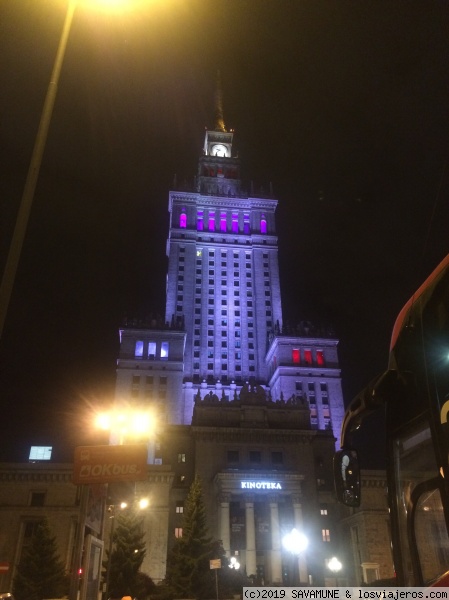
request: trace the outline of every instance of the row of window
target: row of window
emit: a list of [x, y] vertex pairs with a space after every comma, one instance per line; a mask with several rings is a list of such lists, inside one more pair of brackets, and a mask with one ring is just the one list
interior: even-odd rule
[[[242, 253], [237, 250], [233, 250], [233, 259], [239, 259]], [[216, 253], [214, 249], [208, 249], [208, 257], [215, 257]], [[220, 255], [222, 259], [226, 258], [228, 255], [228, 250], [222, 250]], [[197, 248], [197, 257], [201, 257], [203, 252], [202, 248]], [[185, 253], [185, 246], [179, 246], [179, 250], [181, 254]], [[251, 254], [245, 251], [245, 256], [246, 260], [250, 260]], [[262, 256], [264, 259], [268, 259], [268, 253], [264, 252]], [[217, 253], [218, 255], [218, 250]]]
[[[307, 393], [310, 403], [310, 397], [315, 395], [316, 388], [317, 382], [307, 382], [306, 386], [306, 382], [296, 381], [295, 384], [295, 388], [297, 391]], [[321, 394], [323, 398], [323, 403], [325, 403], [325, 399], [327, 401], [328, 388], [327, 383], [323, 382], [319, 382], [319, 387]]]
[[315, 357], [314, 357], [311, 349], [305, 349], [293, 348], [292, 351], [292, 362], [295, 364], [304, 364], [310, 366], [314, 364], [314, 359], [315, 358], [315, 363], [318, 366], [325, 366], [324, 354], [323, 350], [314, 350]]
[[[262, 452], [257, 450], [250, 450], [247, 455], [247, 459], [250, 463], [261, 464], [262, 462]], [[236, 463], [240, 462], [240, 450], [227, 450], [227, 459], [228, 463]], [[271, 451], [271, 462], [274, 464], [282, 464], [284, 459], [283, 458], [283, 453], [280, 451]]]
[[136, 358], [147, 358], [151, 360], [155, 360], [157, 358], [161, 360], [168, 360], [169, 354], [169, 341], [155, 342], [151, 341], [147, 342], [142, 340], [137, 340], [135, 344], [135, 354], [134, 352]]
[[[250, 216], [247, 212], [243, 216], [243, 220], [242, 227], [239, 226], [239, 214], [232, 212], [228, 221], [228, 213], [223, 211], [217, 212], [214, 210], [205, 211], [201, 209], [197, 210], [196, 223], [192, 224], [196, 227], [197, 231], [202, 231], [207, 230], [212, 232], [219, 231], [224, 233], [227, 232], [249, 234], [251, 233], [250, 222]], [[188, 226], [188, 221], [186, 208], [182, 207], [179, 219], [179, 227], [185, 230]], [[263, 213], [260, 218], [258, 233], [267, 234], [267, 220]]]

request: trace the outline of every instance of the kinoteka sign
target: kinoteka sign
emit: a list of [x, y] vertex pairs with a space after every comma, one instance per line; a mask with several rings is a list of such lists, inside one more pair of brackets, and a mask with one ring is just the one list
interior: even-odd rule
[[278, 482], [271, 482], [249, 481], [241, 481], [241, 488], [244, 489], [272, 490], [282, 490], [282, 485]]

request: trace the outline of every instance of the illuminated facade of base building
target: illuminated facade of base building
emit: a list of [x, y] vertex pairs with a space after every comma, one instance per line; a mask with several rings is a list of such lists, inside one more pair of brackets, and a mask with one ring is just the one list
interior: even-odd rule
[[[151, 408], [157, 416], [160, 430], [148, 457], [154, 468], [170, 466], [174, 475], [168, 490], [167, 532], [159, 547], [169, 546], [182, 531], [182, 507], [195, 472], [201, 477], [211, 534], [221, 540], [228, 556], [237, 555], [247, 574], [265, 582], [282, 583], [292, 575], [291, 556], [283, 549], [282, 538], [294, 528], [304, 532], [309, 540], [309, 550], [297, 558], [300, 581], [324, 582], [326, 560], [337, 553], [336, 512], [332, 489], [332, 459], [344, 412], [337, 348], [338, 341], [331, 331], [303, 322], [291, 329], [285, 326], [282, 313], [275, 214], [277, 203], [272, 194], [255, 196], [245, 193], [241, 184], [239, 159], [232, 155], [233, 133], [226, 130], [219, 109], [215, 129], [207, 131], [193, 191], [170, 191], [169, 198], [170, 225], [167, 243], [166, 318], [150, 318], [147, 322], [129, 320], [121, 330], [116, 393], [116, 402]], [[165, 549], [155, 558], [153, 549], [149, 548], [147, 568], [156, 580], [164, 574]]]

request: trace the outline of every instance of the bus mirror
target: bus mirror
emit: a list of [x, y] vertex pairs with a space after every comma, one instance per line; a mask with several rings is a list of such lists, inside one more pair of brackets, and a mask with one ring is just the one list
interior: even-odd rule
[[338, 501], [349, 507], [358, 507], [360, 504], [361, 489], [360, 478], [360, 470], [359, 466], [358, 455], [355, 450], [340, 450], [335, 453], [334, 460], [334, 474], [335, 488]]

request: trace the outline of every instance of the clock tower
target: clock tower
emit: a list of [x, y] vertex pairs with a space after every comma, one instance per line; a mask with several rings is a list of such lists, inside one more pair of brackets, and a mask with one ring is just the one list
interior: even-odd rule
[[202, 156], [199, 160], [197, 182], [197, 192], [204, 194], [218, 194], [228, 196], [240, 196], [240, 168], [238, 158], [232, 155], [233, 130], [227, 131], [224, 122], [223, 116], [221, 87], [218, 80], [215, 96], [215, 126], [213, 130], [206, 130]]

